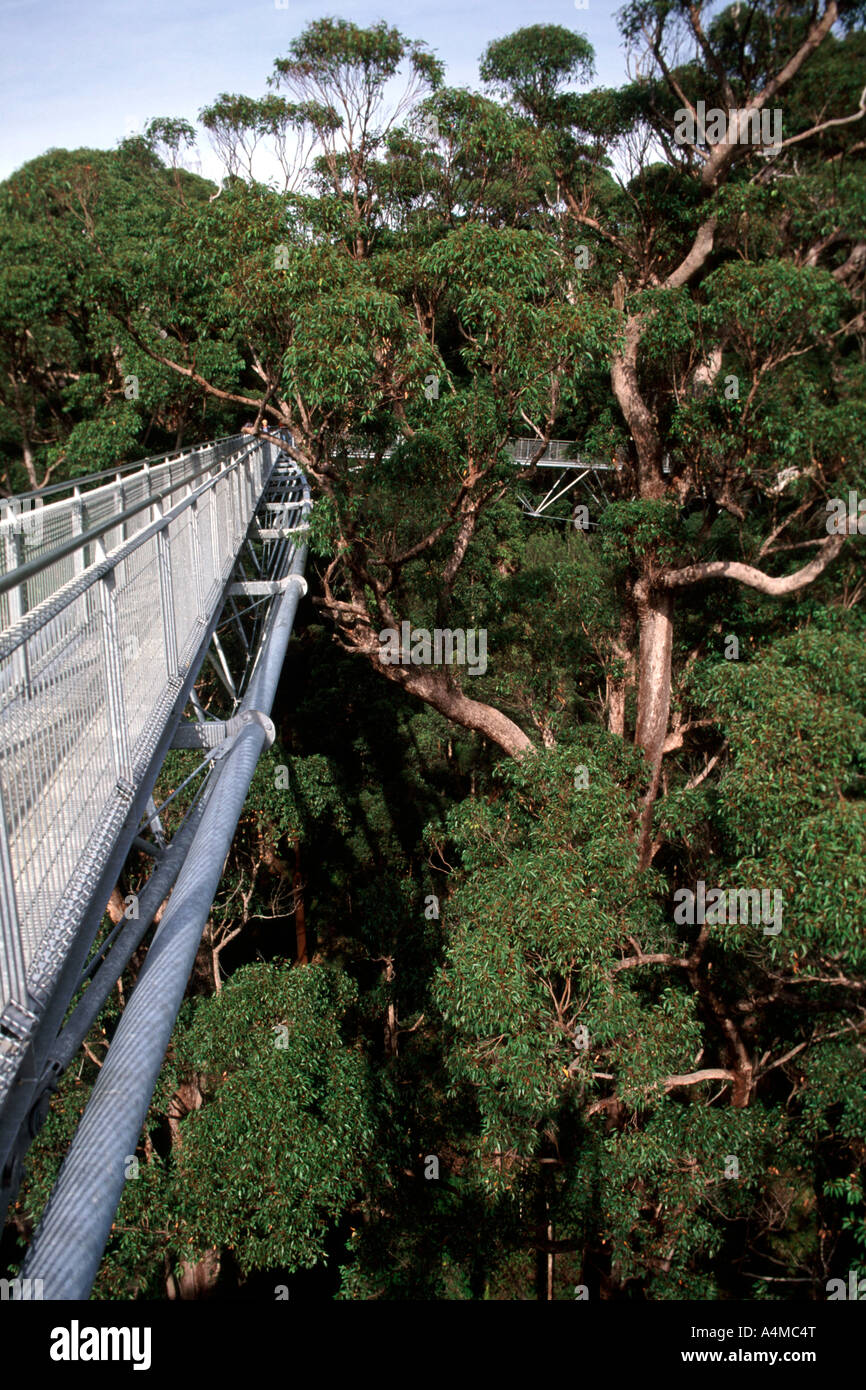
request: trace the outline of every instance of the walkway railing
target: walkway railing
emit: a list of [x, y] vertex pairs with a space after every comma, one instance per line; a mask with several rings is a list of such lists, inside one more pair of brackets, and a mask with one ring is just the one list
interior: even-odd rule
[[276, 458], [277, 443], [237, 437], [91, 485], [75, 487], [71, 495], [0, 521], [0, 885], [0, 1093], [3, 1089], [4, 1060], [29, 1028], [28, 996], [39, 1002], [50, 988], [76, 917], [86, 904], [92, 882], [124, 820], [143, 768], [148, 764], [228, 580]]

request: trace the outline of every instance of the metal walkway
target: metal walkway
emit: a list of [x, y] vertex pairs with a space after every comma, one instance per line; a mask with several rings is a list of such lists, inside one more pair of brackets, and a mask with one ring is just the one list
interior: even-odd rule
[[[0, 520], [0, 1218], [20, 1183], [22, 1157], [43, 1118], [51, 1092], [176, 881], [176, 885], [108, 1054], [122, 1060], [128, 1015], [143, 1007], [150, 1048], [159, 1050], [154, 1082], [189, 975], [161, 981], [157, 1001], [147, 986], [148, 967], [171, 936], [184, 874], [221, 851], [210, 896], [198, 895], [185, 919], [184, 941], [200, 938], [259, 753], [275, 737], [269, 714], [301, 591], [310, 500], [307, 483], [275, 438], [234, 437], [192, 451], [148, 461], [11, 500]], [[171, 846], [151, 796], [166, 754], [171, 747], [202, 750], [191, 807]], [[129, 920], [123, 919], [88, 961], [113, 890], [132, 846], [149, 852], [156, 867]], [[224, 690], [224, 718], [206, 718], [194, 686], [208, 655]], [[134, 1115], [144, 1107], [127, 1154], [133, 1152], [150, 1098], [143, 1064], [131, 1082]], [[46, 1297], [85, 1297], [90, 1284], [62, 1285]], [[81, 1129], [63, 1169], [75, 1176]], [[82, 1125], [100, 1108], [96, 1086]], [[169, 1019], [164, 1004], [177, 995], [177, 1006]], [[43, 1224], [51, 1230], [53, 1196]]]

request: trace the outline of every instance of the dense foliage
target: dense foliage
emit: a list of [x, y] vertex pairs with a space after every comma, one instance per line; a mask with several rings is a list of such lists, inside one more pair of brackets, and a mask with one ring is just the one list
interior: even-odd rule
[[[866, 202], [862, 6], [630, 0], [620, 24], [643, 61], [620, 90], [589, 89], [594, 53], [582, 34], [537, 24], [490, 44], [479, 66], [485, 94], [450, 87], [432, 52], [387, 27], [318, 19], [294, 40], [261, 100], [223, 92], [201, 116], [227, 166], [220, 190], [181, 167], [192, 129], [166, 117], [114, 151], [51, 151], [0, 187], [0, 477], [11, 492], [268, 419], [292, 432], [292, 451], [315, 487], [309, 605], [302, 613], [275, 709], [280, 738], [259, 766], [95, 1292], [103, 1297], [192, 1296], [209, 1287], [282, 1297], [316, 1269], [319, 1292], [345, 1298], [825, 1298], [828, 1279], [866, 1271], [866, 915], [866, 583], [855, 498], [866, 497]], [[23, 1241], [31, 1232], [135, 972], [136, 961], [57, 1098], [12, 1219]], [[573, 492], [589, 522], [569, 527], [527, 518], [516, 494], [541, 488], [537, 460], [554, 437], [614, 466], [594, 491]], [[401, 625], [487, 632], [487, 670], [382, 663], [379, 633]], [[676, 141], [678, 111], [782, 108], [782, 143]], [[726, 916], [678, 911], [705, 886], [739, 905]], [[535, 442], [519, 482], [506, 444], [517, 435]], [[841, 533], [825, 524], [834, 498], [851, 517]], [[185, 755], [171, 756], [161, 786], [178, 785]], [[283, 179], [255, 176], [264, 149]]]

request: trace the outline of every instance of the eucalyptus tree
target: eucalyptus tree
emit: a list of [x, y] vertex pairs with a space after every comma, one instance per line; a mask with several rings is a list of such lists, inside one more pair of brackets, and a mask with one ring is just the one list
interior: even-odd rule
[[[607, 360], [628, 460], [617, 506], [603, 520], [627, 552], [621, 625], [609, 646], [618, 673], [610, 683], [609, 726], [624, 735], [627, 697], [636, 686], [634, 739], [646, 752], [652, 772], [641, 825], [641, 861], [652, 857], [652, 817], [665, 753], [681, 749], [695, 723], [670, 707], [683, 668], [674, 673], [674, 609], [708, 581], [724, 578], [779, 599], [812, 585], [841, 551], [857, 520], [828, 535], [825, 501], [863, 483], [862, 416], [863, 285], [862, 138], [866, 101], [857, 64], [864, 51], [860, 5], [738, 5], [721, 9], [663, 0], [633, 0], [620, 16], [625, 40], [640, 52], [639, 78], [621, 91], [556, 95], [555, 76], [569, 73], [581, 50], [549, 47], [541, 63], [537, 26], [489, 46], [482, 70], [547, 136], [552, 172], [548, 201], [557, 211], [588, 292], [613, 302], [618, 328]], [[790, 552], [811, 548], [807, 563]], [[611, 178], [610, 151], [620, 176]]]
[[[516, 755], [533, 745], [509, 715], [464, 693], [454, 669], [382, 663], [380, 633], [409, 618], [406, 573], [419, 580], [431, 626], [451, 630], [454, 586], [484, 509], [503, 494], [511, 474], [506, 447], [509, 437], [528, 428], [543, 441], [578, 390], [588, 362], [602, 353], [613, 321], [610, 307], [589, 297], [564, 294], [561, 254], [537, 228], [502, 225], [491, 200], [494, 173], [502, 195], [532, 136], [525, 122], [456, 94], [443, 96], [458, 127], [461, 161], [481, 190], [481, 217], [442, 204], [445, 159], [394, 123], [420, 91], [434, 98], [441, 82], [440, 66], [424, 48], [382, 25], [364, 31], [344, 21], [311, 24], [277, 63], [275, 80], [289, 88], [293, 118], [310, 131], [318, 149], [307, 190], [292, 196], [235, 178], [201, 216], [187, 224], [169, 276], [154, 262], [146, 313], [121, 286], [123, 327], [140, 349], [226, 403], [241, 404], [293, 431], [293, 454], [320, 492], [316, 544], [330, 555], [323, 577], [323, 603], [344, 643], [406, 689]], [[258, 108], [224, 96], [205, 116], [238, 160], [253, 148]], [[409, 66], [408, 88], [389, 110], [385, 89], [403, 63]], [[493, 160], [486, 145], [491, 121], [507, 145]], [[436, 184], [436, 196], [425, 195], [424, 179]], [[257, 377], [261, 395], [243, 388]]]
[[177, 166], [170, 176], [154, 150], [159, 141], [178, 150], [190, 131], [184, 122], [151, 122], [150, 135], [123, 141], [117, 150], [52, 151], [25, 165], [0, 186], [0, 287], [4, 306], [0, 326], [0, 436], [7, 487], [37, 488], [56, 478], [99, 470], [132, 454], [140, 445], [179, 444], [197, 416], [216, 433], [224, 423], [199, 388], [156, 364], [130, 341], [113, 311], [121, 288], [143, 304], [147, 265], [166, 261], [165, 235], [172, 208], [206, 196], [207, 183]]
[[[856, 482], [862, 267], [857, 195], [859, 95], [853, 67], [863, 36], [836, 37], [833, 24], [854, 27], [858, 10], [831, 2], [820, 14], [800, 5], [779, 18], [766, 3], [709, 16], [689, 5], [637, 3], [623, 11], [624, 37], [645, 47], [639, 79], [617, 92], [569, 90], [589, 75], [592, 51], [582, 36], [537, 25], [489, 46], [481, 74], [511, 105], [445, 88], [433, 56], [392, 29], [325, 20], [310, 25], [276, 64], [273, 83], [289, 90], [284, 112], [316, 149], [305, 191], [283, 197], [237, 179], [193, 227], [179, 265], [185, 285], [204, 277], [209, 297], [199, 333], [178, 335], [164, 313], [169, 342], [160, 350], [133, 308], [125, 325], [157, 359], [223, 400], [262, 411], [293, 431], [296, 455], [324, 499], [319, 525], [334, 556], [325, 576], [324, 603], [343, 640], [389, 677], [516, 754], [530, 750], [530, 737], [503, 711], [483, 712], [460, 691], [454, 673], [381, 665], [377, 632], [400, 626], [400, 572], [423, 557], [440, 590], [439, 619], [482, 512], [505, 487], [505, 439], [515, 431], [535, 436], [540, 454], [558, 420], [575, 415], [606, 370], [610, 396], [584, 424], [626, 448], [627, 466], [604, 524], [630, 549], [619, 627], [609, 638], [608, 719], [615, 733], [632, 733], [649, 758], [650, 781], [640, 833], [644, 861], [651, 852], [653, 811], [665, 752], [682, 749], [694, 721], [672, 712], [674, 601], [713, 579], [727, 578], [780, 598], [811, 584], [845, 545], [845, 536], [821, 532], [818, 507], [830, 488]], [[411, 475], [414, 516], [396, 545], [372, 531], [382, 467]], [[237, 153], [263, 130], [260, 104], [223, 96], [205, 117]], [[770, 103], [784, 101], [787, 134], [773, 149], [743, 139]], [[718, 101], [734, 114], [720, 141], [703, 126], [678, 143], [682, 123]], [[814, 547], [808, 564], [760, 567], [782, 547]], [[385, 89], [407, 67], [407, 87], [389, 110]], [[831, 115], [824, 82], [807, 76], [816, 63], [835, 78]], [[204, 365], [216, 339], [226, 371], [217, 380]], [[423, 455], [440, 485], [428, 494], [416, 463]], [[261, 393], [239, 389], [231, 373], [253, 373]], [[414, 123], [396, 124], [416, 97], [423, 97]], [[626, 178], [622, 162], [637, 152], [639, 166]], [[673, 62], [685, 40], [695, 56]]]
[[[608, 566], [605, 587], [621, 600], [608, 635], [606, 703], [609, 743], [595, 729], [571, 730], [557, 750], [504, 772], [512, 794], [471, 801], [449, 817], [449, 862], [455, 841], [461, 857], [446, 915], [446, 963], [436, 993], [452, 1035], [451, 1073], [478, 1114], [463, 1147], [478, 1184], [522, 1211], [524, 1238], [553, 1262], [579, 1252], [581, 1279], [608, 1296], [771, 1296], [775, 1282], [823, 1290], [828, 1275], [863, 1261], [863, 950], [851, 885], [864, 882], [862, 592], [857, 490], [863, 491], [863, 272], [862, 169], [857, 127], [865, 108], [853, 62], [865, 48], [849, 10], [847, 38], [829, 33], [838, 14], [734, 8], [706, 28], [694, 6], [629, 7], [625, 33], [644, 37], [661, 76], [559, 105], [527, 85], [538, 37], [520, 34], [490, 47], [484, 69], [548, 137], [550, 180], [546, 200], [573, 252], [582, 285], [613, 303], [619, 320], [608, 367], [628, 461], [577, 580], [592, 599], [592, 555]], [[779, 916], [753, 935], [737, 915], [675, 916], [673, 907], [695, 882], [742, 901], [743, 884], [772, 884]], [[784, 91], [785, 135], [770, 152], [737, 140], [738, 128]], [[633, 178], [616, 178], [590, 147], [594, 128], [642, 155]], [[680, 20], [699, 48], [696, 62], [674, 66], [665, 44]], [[620, 740], [630, 732], [649, 758], [649, 793], [639, 761], [625, 765]], [[724, 105], [727, 137], [700, 132], [707, 109]], [[733, 1245], [751, 1286], [718, 1261]], [[709, 597], [703, 585], [723, 577], [737, 587]], [[685, 147], [674, 138], [688, 115], [696, 130]]]
[[[298, 119], [318, 148], [307, 187], [292, 196], [234, 179], [195, 222], [146, 319], [130, 304], [124, 326], [143, 350], [227, 403], [253, 408], [292, 430], [294, 454], [319, 491], [311, 544], [322, 563], [321, 602], [344, 646], [404, 690], [513, 755], [500, 788], [486, 786], [430, 834], [445, 863], [458, 854], [429, 1023], [408, 1039], [399, 1066], [447, 1052], [429, 1096], [454, 1160], [468, 1211], [505, 1212], [513, 1249], [578, 1259], [604, 1291], [661, 1297], [745, 1292], [741, 1276], [711, 1272], [733, 1230], [741, 1253], [781, 1261], [785, 1278], [819, 1280], [830, 1258], [856, 1258], [862, 1246], [856, 1167], [862, 1152], [862, 956], [847, 886], [834, 883], [842, 855], [862, 881], [862, 708], [856, 566], [859, 537], [828, 531], [826, 501], [862, 487], [863, 232], [857, 10], [754, 4], [712, 14], [686, 4], [631, 4], [622, 17], [627, 40], [643, 43], [640, 77], [619, 91], [574, 92], [592, 57], [584, 41], [535, 26], [489, 47], [481, 75], [505, 102], [445, 87], [426, 58], [417, 116], [398, 128], [376, 106], [411, 46], [391, 32], [320, 21], [276, 67]], [[531, 434], [538, 453], [564, 419], [583, 418], [587, 440], [625, 451], [613, 501], [534, 593], [520, 545], [506, 552], [509, 435]], [[478, 624], [501, 596], [508, 618], [524, 606], [498, 656], [503, 676], [466, 694], [452, 669], [384, 662], [380, 631]], [[725, 892], [771, 883], [785, 899], [784, 935], [673, 918], [673, 895], [704, 877]], [[553, 727], [515, 650], [521, 636], [535, 665], [596, 685], [606, 729]], [[404, 1208], [391, 1171], [366, 1196], [376, 1270], [348, 1287], [380, 1290], [384, 1249], [406, 1259], [406, 1233], [382, 1235]], [[782, 103], [783, 135], [768, 151], [757, 116]], [[171, 275], [194, 297], [200, 316], [191, 327]], [[732, 123], [719, 139], [703, 118], [718, 107]], [[557, 617], [587, 639], [576, 648], [559, 640]], [[731, 635], [743, 647], [739, 663], [720, 656]], [[599, 717], [571, 690], [587, 725]]]

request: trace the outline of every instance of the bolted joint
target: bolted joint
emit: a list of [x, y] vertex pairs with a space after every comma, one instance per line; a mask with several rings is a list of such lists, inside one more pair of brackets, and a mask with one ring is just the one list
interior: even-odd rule
[[227, 722], [231, 724], [236, 723], [238, 727], [234, 732], [239, 732], [241, 727], [257, 722], [265, 731], [266, 737], [266, 745], [269, 749], [275, 741], [276, 735], [276, 729], [270, 717], [258, 710], [246, 710]]
[[174, 732], [171, 748], [200, 748], [213, 749], [232, 739], [246, 726], [252, 723], [259, 723], [265, 731], [267, 741], [266, 746], [271, 747], [275, 741], [276, 733], [275, 726], [268, 716], [258, 710], [245, 710], [224, 721], [217, 720], [196, 722], [192, 721], [180, 724]]

